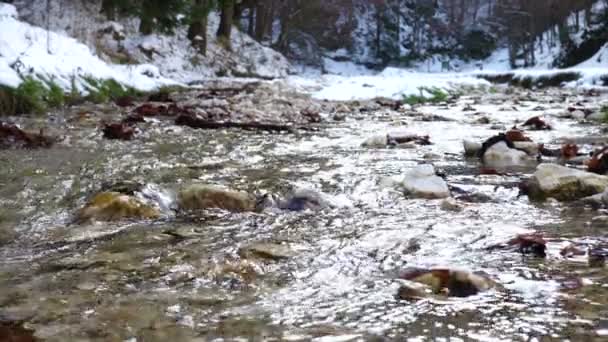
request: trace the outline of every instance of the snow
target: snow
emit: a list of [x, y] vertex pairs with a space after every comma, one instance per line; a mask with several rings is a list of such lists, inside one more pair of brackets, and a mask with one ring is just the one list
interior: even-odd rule
[[194, 83], [217, 75], [236, 76], [248, 76], [272, 79], [286, 76], [290, 66], [287, 60], [279, 53], [267, 47], [263, 46], [247, 35], [234, 29], [231, 36], [231, 45], [232, 51], [228, 51], [216, 41], [215, 33], [219, 24], [219, 17], [213, 12], [209, 17], [209, 26], [207, 32], [207, 54], [203, 55], [193, 48], [187, 37], [187, 30], [183, 27], [177, 29], [174, 35], [152, 34], [144, 37], [131, 31], [122, 44], [130, 57], [138, 61], [146, 61], [157, 66], [162, 74], [177, 81], [185, 83]]
[[314, 79], [298, 76], [292, 76], [287, 79], [288, 83], [303, 91], [311, 92], [314, 98], [340, 101], [369, 99], [377, 97], [383, 97], [399, 99], [406, 95], [419, 95], [421, 87], [435, 87], [447, 90], [455, 89], [462, 85], [475, 86], [489, 85], [490, 83], [471, 74], [457, 73], [422, 73], [404, 69], [388, 68], [378, 74], [374, 75], [348, 76], [327, 75]]
[[595, 55], [588, 60], [581, 63], [576, 66], [576, 68], [608, 68], [608, 43], [606, 43]]
[[147, 91], [163, 85], [175, 84], [175, 82], [161, 76], [157, 68], [151, 65], [115, 65], [106, 63], [92, 53], [90, 49], [85, 45], [72, 38], [31, 25], [18, 20], [15, 7], [8, 4], [0, 4], [0, 83], [14, 87], [20, 83], [20, 75], [52, 80], [63, 88], [71, 89], [73, 79], [80, 91], [86, 89], [83, 77], [92, 77], [96, 79], [113, 79], [125, 85]]

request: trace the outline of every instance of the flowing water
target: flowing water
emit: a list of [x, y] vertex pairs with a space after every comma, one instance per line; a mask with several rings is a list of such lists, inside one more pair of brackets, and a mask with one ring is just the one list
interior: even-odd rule
[[[497, 93], [473, 90], [453, 103], [419, 107], [418, 112], [444, 117], [450, 121], [381, 108], [360, 113], [353, 104], [345, 122], [328, 122], [318, 131], [293, 134], [268, 134], [235, 130], [199, 131], [173, 125], [170, 121], [158, 120], [145, 124], [137, 139], [127, 142], [103, 140], [93, 121], [64, 122], [70, 116], [60, 112], [47, 119], [19, 118], [27, 126], [44, 125], [66, 136], [63, 142], [48, 150], [0, 150], [0, 318], [25, 321], [38, 337], [51, 341], [131, 341], [254, 340], [329, 341], [458, 338], [462, 340], [600, 340], [608, 334], [607, 269], [588, 266], [585, 260], [563, 259], [559, 254], [560, 243], [550, 244], [547, 258], [541, 259], [511, 251], [487, 251], [485, 247], [534, 229], [548, 236], [590, 243], [605, 240], [608, 221], [591, 220], [601, 212], [554, 202], [532, 203], [518, 193], [517, 182], [534, 171], [534, 167], [505, 175], [479, 175], [479, 162], [463, 156], [462, 139], [481, 141], [533, 115], [548, 114], [555, 130], [528, 132], [537, 143], [558, 144], [566, 139], [602, 142], [603, 126], [557, 118], [572, 103], [583, 101], [590, 105], [603, 99], [572, 91], [554, 89], [531, 92], [502, 89]], [[122, 181], [147, 183], [159, 194], [171, 194], [187, 183], [213, 183], [250, 191], [281, 193], [294, 186], [313, 188], [330, 195], [338, 208], [320, 211], [241, 213], [210, 211], [202, 215], [175, 215], [171, 210], [160, 220], [111, 223], [73, 224], [72, 215], [105, 185]], [[410, 301], [396, 299], [399, 270], [409, 267], [443, 266], [485, 273], [499, 284], [495, 289], [465, 298], [432, 298]], [[413, 199], [378, 185], [380, 178], [399, 175], [413, 166], [427, 163], [446, 174], [449, 184], [483, 196], [476, 202], [459, 202], [462, 211], [444, 210], [441, 200]], [[433, 145], [410, 148], [365, 148], [360, 145], [369, 136], [399, 131], [430, 135]], [[246, 257], [238, 249], [259, 242], [279, 243], [289, 248], [289, 258]], [[476, 123], [482, 115], [490, 119], [490, 124]], [[472, 104], [476, 112], [463, 111], [465, 104]]]

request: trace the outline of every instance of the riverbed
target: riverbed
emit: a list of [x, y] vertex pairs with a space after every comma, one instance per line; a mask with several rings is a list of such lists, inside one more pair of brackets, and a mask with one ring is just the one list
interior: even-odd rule
[[[528, 90], [504, 87], [468, 87], [446, 102], [398, 109], [372, 101], [339, 103], [299, 97], [319, 110], [322, 120], [312, 129], [283, 134], [237, 130], [197, 130], [175, 125], [171, 119], [155, 118], [141, 125], [134, 141], [105, 140], [99, 130], [99, 120], [113, 120], [119, 113], [114, 106], [71, 109], [40, 117], [10, 118], [28, 128], [46, 127], [48, 133], [62, 136], [62, 140], [50, 149], [0, 150], [0, 319], [21, 322], [40, 339], [51, 341], [142, 341], [245, 340], [336, 341], [458, 338], [462, 340], [588, 340], [608, 338], [607, 268], [590, 267], [585, 260], [561, 257], [560, 249], [568, 240], [589, 244], [605, 242], [608, 220], [597, 219], [603, 211], [554, 201], [532, 202], [520, 194], [517, 184], [534, 172], [535, 166], [494, 175], [480, 174], [480, 160], [464, 157], [463, 139], [480, 142], [536, 115], [544, 115], [554, 129], [526, 132], [534, 141], [557, 147], [566, 141], [597, 145], [608, 142], [604, 124], [562, 117], [568, 106], [593, 107], [608, 99], [608, 94], [569, 89]], [[76, 224], [73, 215], [102, 187], [121, 182], [141, 183], [170, 198], [183, 185], [198, 183], [216, 184], [253, 192], [283, 193], [293, 187], [312, 188], [331, 197], [336, 206], [318, 211], [269, 210], [257, 213], [231, 213], [215, 209], [194, 215], [165, 211], [159, 220]], [[481, 272], [500, 286], [467, 298], [432, 297], [408, 301], [395, 297], [402, 282], [397, 275], [405, 267], [439, 267]], [[384, 177], [399, 176], [418, 164], [432, 164], [449, 185], [476, 195], [479, 200], [456, 200], [456, 210], [447, 210], [443, 199], [416, 199], [378, 185]], [[509, 250], [488, 251], [487, 247], [535, 230], [551, 239], [544, 259]], [[370, 136], [397, 132], [429, 135], [432, 145], [370, 148], [360, 146]], [[289, 250], [285, 258], [243, 255], [244, 247], [259, 243], [277, 244]]]

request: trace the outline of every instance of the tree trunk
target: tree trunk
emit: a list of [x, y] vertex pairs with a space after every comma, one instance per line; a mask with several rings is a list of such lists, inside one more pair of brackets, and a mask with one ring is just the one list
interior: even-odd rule
[[158, 9], [158, 5], [157, 1], [161, 0], [154, 0], [142, 2], [141, 7], [140, 24], [139, 28], [139, 32], [146, 35], [153, 33], [155, 27], [155, 23], [156, 15], [159, 11]]
[[191, 23], [188, 30], [188, 38], [191, 42], [192, 46], [198, 50], [201, 54], [205, 55], [207, 47], [207, 17], [209, 4], [209, 0], [194, 0], [194, 6], [196, 14]]
[[234, 15], [234, 0], [220, 0], [221, 8], [220, 24], [217, 32], [217, 36], [230, 50], [230, 44], [231, 32], [233, 23]]
[[101, 12], [106, 16], [107, 20], [111, 20], [112, 21], [116, 19], [116, 8], [115, 4], [113, 0], [103, 0], [102, 3]]
[[248, 25], [247, 32], [249, 36], [253, 37], [255, 33], [255, 8], [254, 6], [250, 6], [249, 8], [248, 19]]
[[267, 18], [267, 14], [266, 14], [270, 7], [267, 0], [258, 0], [257, 3], [255, 13], [255, 39], [258, 41], [262, 41], [264, 38], [266, 25], [265, 21]]

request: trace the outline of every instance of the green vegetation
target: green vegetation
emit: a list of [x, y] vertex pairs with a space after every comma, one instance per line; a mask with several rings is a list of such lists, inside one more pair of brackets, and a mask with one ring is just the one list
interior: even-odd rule
[[600, 110], [600, 111], [602, 115], [602, 120], [604, 123], [608, 123], [608, 104], [607, 106], [603, 106]]
[[[83, 77], [87, 95], [83, 94], [78, 90], [76, 76], [72, 77], [71, 82], [71, 89], [67, 92], [53, 80], [37, 75], [36, 77], [28, 76], [24, 78], [22, 82], [17, 88], [13, 88], [6, 86], [0, 86], [0, 115], [43, 114], [50, 109], [63, 107], [64, 106], [89, 101], [95, 103], [104, 103], [112, 101], [124, 96], [139, 97], [145, 95], [134, 88], [125, 86], [113, 79], [103, 80], [99, 80], [92, 77]], [[174, 87], [165, 87], [157, 91], [170, 93], [170, 92], [178, 89]]]
[[89, 93], [85, 98], [85, 99], [94, 103], [103, 103], [118, 99], [119, 97], [130, 96], [136, 97], [142, 95], [142, 93], [131, 87], [124, 86], [112, 79], [103, 80], [99, 80], [89, 76], [85, 76], [84, 81], [88, 84], [87, 89]]
[[26, 77], [20, 85], [16, 88], [12, 88], [5, 86], [0, 86], [0, 114], [10, 115], [30, 113], [41, 114], [49, 107], [48, 101], [51, 90], [42, 82], [30, 77]]
[[448, 93], [437, 87], [418, 87], [420, 94], [418, 95], [408, 95], [403, 97], [403, 102], [407, 104], [412, 105], [428, 103], [438, 103], [446, 101], [448, 98]]

